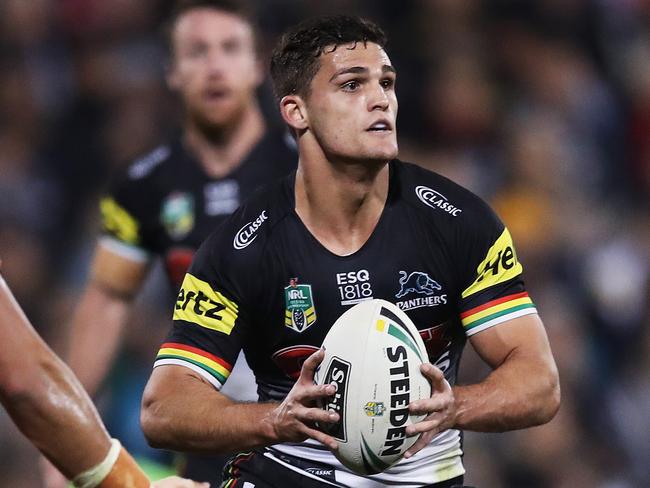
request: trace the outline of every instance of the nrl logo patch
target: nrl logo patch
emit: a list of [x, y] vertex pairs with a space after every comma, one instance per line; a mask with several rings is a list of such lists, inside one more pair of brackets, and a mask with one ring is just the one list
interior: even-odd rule
[[193, 196], [189, 193], [185, 192], [175, 192], [167, 196], [162, 205], [160, 217], [161, 222], [171, 238], [175, 240], [180, 240], [187, 236], [193, 228], [195, 223], [194, 202]]
[[317, 318], [312, 293], [311, 285], [307, 284], [298, 284], [298, 278], [291, 278], [289, 286], [284, 288], [285, 300], [285, 326], [286, 326], [300, 333], [308, 328], [315, 323]]

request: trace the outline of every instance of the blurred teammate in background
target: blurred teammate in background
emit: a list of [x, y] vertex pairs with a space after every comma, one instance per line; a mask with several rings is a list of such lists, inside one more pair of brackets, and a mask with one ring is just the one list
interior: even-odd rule
[[[67, 359], [70, 366], [90, 394], [96, 393], [110, 368], [120, 346], [121, 336], [133, 300], [142, 286], [154, 257], [159, 256], [163, 259], [171, 287], [176, 292], [195, 251], [212, 230], [261, 184], [279, 178], [295, 168], [297, 156], [289, 136], [283, 128], [269, 129], [258, 104], [256, 90], [263, 80], [264, 70], [257, 53], [256, 36], [250, 14], [239, 2], [232, 0], [191, 0], [178, 2], [169, 24], [170, 63], [167, 84], [179, 95], [184, 108], [183, 133], [178, 139], [156, 149], [130, 166], [124, 175], [116, 180], [101, 203], [103, 234], [97, 245], [88, 284], [74, 315]], [[184, 473], [197, 479], [219, 483], [221, 472], [219, 461], [191, 457]], [[242, 373], [240, 384], [250, 383], [242, 395], [234, 389], [233, 394], [243, 400], [254, 395], [254, 380], [250, 374]], [[248, 370], [245, 361], [240, 370]]]
[[[355, 488], [406, 487], [449, 488], [463, 483], [461, 429], [498, 432], [546, 423], [558, 412], [560, 391], [557, 371], [544, 328], [522, 279], [523, 271], [507, 228], [487, 205], [474, 194], [438, 174], [398, 160], [396, 71], [384, 49], [386, 37], [378, 26], [358, 18], [339, 16], [313, 19], [286, 32], [273, 55], [271, 73], [283, 117], [296, 136], [300, 155], [298, 170], [250, 199], [203, 244], [184, 280], [174, 314], [174, 326], [160, 351], [143, 399], [142, 426], [154, 446], [210, 452], [244, 451], [231, 462], [226, 486], [252, 485], [259, 488], [347, 486]], [[339, 412], [317, 409], [318, 401], [335, 394], [334, 384], [314, 385], [314, 372], [323, 357], [322, 342], [334, 321], [352, 304], [371, 298], [388, 299], [409, 315], [422, 334], [429, 358], [420, 370], [432, 382], [432, 397], [409, 403], [410, 413], [427, 415], [420, 423], [390, 431], [391, 444], [412, 435], [419, 437], [400, 462], [389, 468], [376, 456], [365, 459], [373, 475], [361, 476], [348, 470], [333, 455], [338, 442], [315, 426], [340, 421]], [[231, 366], [242, 347], [257, 378], [262, 402], [253, 405], [236, 402], [220, 391], [230, 373]], [[471, 385], [456, 385], [460, 357], [467, 340], [492, 370], [485, 380]], [[400, 409], [391, 404], [391, 416]]]
[[23, 434], [56, 466], [69, 478], [75, 481], [74, 486], [112, 488], [147, 488], [151, 486], [158, 488], [207, 488], [207, 483], [201, 484], [175, 477], [151, 483], [132, 458], [120, 445], [118, 441], [110, 438], [87, 394], [69, 369], [49, 348], [32, 327], [2, 276], [0, 276], [0, 401]]

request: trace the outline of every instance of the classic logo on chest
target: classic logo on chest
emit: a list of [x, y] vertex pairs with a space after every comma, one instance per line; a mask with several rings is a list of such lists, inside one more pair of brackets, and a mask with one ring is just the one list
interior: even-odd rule
[[285, 326], [289, 327], [297, 332], [301, 333], [315, 323], [317, 318], [316, 311], [313, 298], [311, 285], [307, 284], [298, 284], [298, 277], [290, 278], [290, 285], [284, 288], [285, 302]]

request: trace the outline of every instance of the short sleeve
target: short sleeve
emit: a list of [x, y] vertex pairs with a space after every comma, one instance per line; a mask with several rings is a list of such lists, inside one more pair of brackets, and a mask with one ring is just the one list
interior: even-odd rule
[[139, 185], [134, 181], [122, 178], [112, 184], [107, 194], [100, 199], [101, 229], [101, 244], [113, 251], [132, 259], [145, 260], [153, 251], [147, 241], [147, 227], [154, 217], [150, 215], [147, 207], [151, 205], [147, 199], [152, 197], [144, 185]]
[[212, 237], [205, 241], [197, 253], [192, 264], [183, 281], [174, 306], [172, 329], [161, 347], [155, 360], [154, 367], [171, 364], [183, 366], [193, 370], [199, 374], [219, 390], [224, 385], [232, 370], [242, 345], [247, 326], [243, 304], [243, 291], [238, 287], [237, 278], [229, 277], [228, 260], [221, 258], [218, 239]]
[[522, 276], [524, 266], [519, 262], [511, 234], [495, 213], [483, 202], [471, 218], [472, 224], [460, 234], [461, 241], [458, 247], [462, 252], [462, 288], [458, 305], [461, 321], [466, 335], [470, 336], [486, 329], [524, 315], [538, 313], [526, 290]]

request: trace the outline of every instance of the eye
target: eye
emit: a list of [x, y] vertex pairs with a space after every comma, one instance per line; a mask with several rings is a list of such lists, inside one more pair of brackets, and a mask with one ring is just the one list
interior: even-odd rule
[[198, 58], [206, 55], [207, 51], [207, 46], [206, 46], [202, 44], [195, 44], [190, 47], [187, 52], [187, 56], [191, 58]]
[[385, 90], [393, 88], [395, 84], [395, 80], [392, 78], [385, 78], [380, 81], [380, 84]]
[[355, 91], [360, 87], [360, 83], [358, 81], [354, 80], [350, 80], [342, 85], [342, 90], [351, 92]]

